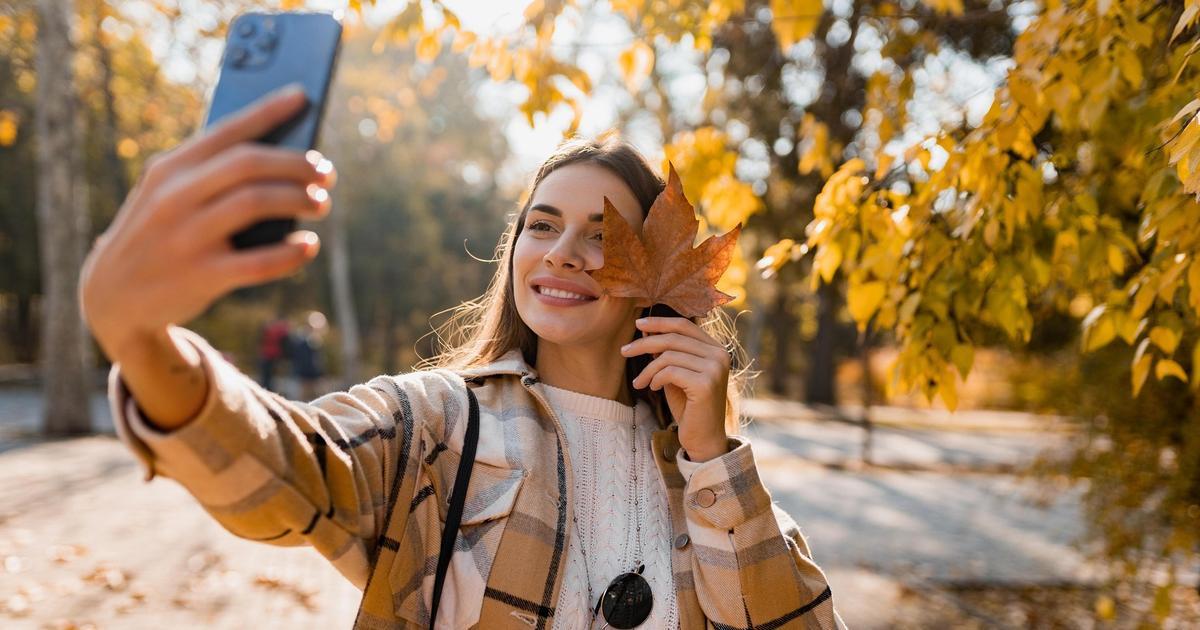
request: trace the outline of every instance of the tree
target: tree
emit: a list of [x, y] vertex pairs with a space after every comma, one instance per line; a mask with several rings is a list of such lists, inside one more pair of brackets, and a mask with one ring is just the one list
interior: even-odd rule
[[[1128, 344], [1125, 353], [1105, 352], [1107, 361], [1124, 354], [1126, 395], [1078, 409], [1103, 416], [1087, 419], [1090, 430], [1138, 460], [1136, 476], [1106, 474], [1102, 467], [1130, 465], [1103, 455], [1104, 448], [1083, 455], [1098, 483], [1092, 490], [1093, 515], [1101, 523], [1117, 497], [1126, 514], [1143, 514], [1149, 527], [1112, 530], [1109, 551], [1135, 567], [1149, 559], [1173, 567], [1196, 556], [1200, 501], [1200, 441], [1195, 389], [1200, 383], [1200, 169], [1200, 99], [1196, 99], [1199, 2], [1048, 2], [1016, 40], [1012, 70], [981, 124], [953, 126], [911, 147], [894, 166], [889, 156], [856, 157], [842, 164], [819, 196], [808, 240], [828, 269], [848, 275], [850, 311], [861, 327], [869, 322], [893, 333], [900, 346], [894, 385], [939, 396], [951, 409], [956, 405], [956, 382], [971, 370], [975, 346], [991, 342], [1028, 343], [1039, 323], [1058, 311], [1081, 319], [1080, 350], [1092, 354], [1119, 339]], [[1175, 411], [1166, 419], [1155, 411], [1153, 400]], [[1130, 430], [1134, 423], [1157, 418], [1140, 430]], [[1146, 394], [1151, 373], [1158, 386]]]
[[85, 239], [88, 229], [86, 191], [82, 169], [82, 133], [73, 71], [75, 47], [71, 38], [72, 8], [70, 4], [51, 0], [38, 2], [37, 103], [35, 118], [38, 171], [38, 199], [37, 206], [43, 293], [42, 311], [41, 374], [46, 403], [43, 422], [47, 434], [81, 433], [91, 431], [90, 397], [92, 389], [91, 348], [81, 316], [78, 294], [78, 275], [85, 253]]

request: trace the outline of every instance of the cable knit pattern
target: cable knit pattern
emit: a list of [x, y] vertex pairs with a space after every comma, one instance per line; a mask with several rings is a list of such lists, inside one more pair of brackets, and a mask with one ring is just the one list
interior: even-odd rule
[[[638, 429], [635, 436], [631, 426], [634, 408], [616, 401], [544, 385], [548, 400], [562, 421], [574, 473], [574, 509], [580, 532], [571, 531], [565, 576], [552, 628], [559, 630], [587, 629], [592, 609], [608, 584], [619, 574], [634, 569], [639, 560], [646, 565], [643, 575], [651, 586], [655, 605], [641, 628], [680, 628], [671, 567], [671, 540], [666, 497], [651, 455], [651, 433], [658, 428], [649, 404], [640, 401], [637, 408]], [[641, 525], [641, 554], [637, 547], [637, 531], [634, 509], [633, 465], [637, 467], [638, 503]], [[638, 439], [636, 461], [631, 463], [632, 439]], [[594, 629], [604, 626], [603, 616], [598, 614]], [[585, 556], [579, 545], [585, 545], [588, 567], [584, 566]], [[591, 580], [591, 602], [588, 593], [588, 575]]]

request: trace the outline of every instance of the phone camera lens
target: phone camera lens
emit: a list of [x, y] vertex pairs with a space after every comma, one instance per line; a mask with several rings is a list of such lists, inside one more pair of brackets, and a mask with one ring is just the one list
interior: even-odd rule
[[229, 50], [229, 58], [231, 62], [235, 67], [239, 67], [245, 64], [249, 60], [250, 54], [248, 50], [241, 46], [232, 46]]
[[242, 37], [251, 37], [255, 33], [256, 29], [254, 23], [247, 21], [243, 21], [239, 23], [237, 32]]
[[258, 49], [264, 52], [268, 52], [274, 49], [277, 43], [277, 36], [270, 33], [265, 33], [256, 40], [255, 44]]

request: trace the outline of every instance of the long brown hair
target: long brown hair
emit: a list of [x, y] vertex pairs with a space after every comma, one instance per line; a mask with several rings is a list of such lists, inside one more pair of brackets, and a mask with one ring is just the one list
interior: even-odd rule
[[[538, 337], [519, 316], [514, 298], [512, 249], [521, 233], [536, 188], [549, 173], [570, 164], [585, 163], [606, 167], [626, 183], [641, 205], [644, 219], [656, 197], [665, 187], [664, 179], [656, 174], [639, 151], [612, 130], [592, 139], [574, 137], [563, 142], [539, 168], [525, 194], [519, 211], [510, 214], [510, 221], [496, 248], [493, 262], [499, 262], [495, 276], [481, 297], [458, 305], [449, 319], [435, 329], [438, 350], [435, 356], [416, 364], [415, 369], [435, 368], [464, 369], [488, 364], [515, 348], [520, 349], [527, 364], [533, 366], [536, 360]], [[730, 352], [731, 366], [727, 395], [726, 432], [732, 435], [740, 431], [740, 401], [748, 380], [745, 353], [737, 339], [732, 320], [724, 309], [716, 308], [703, 318], [689, 318]], [[646, 399], [657, 412], [660, 426], [666, 428], [673, 420], [663, 390], [635, 390], [630, 383], [654, 359], [650, 354], [626, 358], [625, 381], [635, 399]], [[673, 310], [661, 304], [653, 306], [654, 316], [680, 316]], [[651, 308], [643, 308], [639, 317], [651, 315]], [[639, 330], [633, 338], [642, 336]]]

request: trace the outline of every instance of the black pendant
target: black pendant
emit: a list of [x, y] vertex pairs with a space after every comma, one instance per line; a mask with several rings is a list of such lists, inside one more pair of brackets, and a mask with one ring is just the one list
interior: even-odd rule
[[647, 619], [652, 609], [653, 603], [651, 587], [640, 574], [644, 569], [644, 565], [640, 565], [636, 572], [630, 572], [619, 575], [610, 584], [601, 597], [601, 603], [604, 617], [610, 627], [620, 629], [629, 629], [637, 627]]

